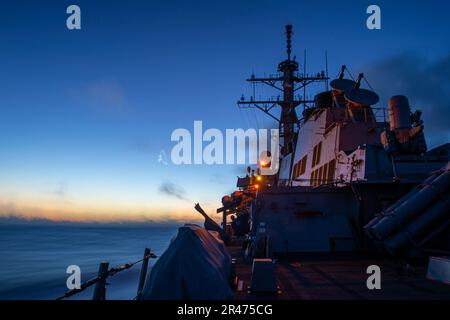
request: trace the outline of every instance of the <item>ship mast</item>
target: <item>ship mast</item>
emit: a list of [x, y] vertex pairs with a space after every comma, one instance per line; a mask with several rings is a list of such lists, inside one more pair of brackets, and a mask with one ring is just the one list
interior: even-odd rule
[[[286, 47], [287, 59], [279, 63], [278, 68], [278, 72], [276, 75], [262, 78], [253, 75], [247, 81], [254, 84], [261, 83], [283, 92], [282, 99], [279, 96], [276, 100], [270, 99], [257, 101], [253, 95], [249, 101], [242, 97], [238, 104], [239, 107], [256, 108], [269, 115], [279, 123], [279, 133], [282, 140], [282, 148], [281, 152], [285, 155], [293, 152], [295, 143], [296, 133], [300, 124], [296, 111], [296, 107], [302, 104], [306, 107], [315, 101], [307, 99], [303, 96], [294, 95], [298, 90], [303, 89], [308, 85], [314, 82], [325, 82], [329, 79], [323, 71], [315, 76], [310, 76], [306, 74], [298, 74], [299, 65], [295, 57], [291, 60], [292, 38], [292, 25], [286, 25]], [[281, 107], [281, 114], [279, 119], [270, 112], [276, 106]]]

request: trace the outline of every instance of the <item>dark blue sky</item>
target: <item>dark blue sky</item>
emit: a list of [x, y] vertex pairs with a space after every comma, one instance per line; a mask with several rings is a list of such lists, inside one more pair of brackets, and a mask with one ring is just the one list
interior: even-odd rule
[[[390, 94], [410, 93], [395, 90], [411, 91], [412, 101], [434, 116], [428, 116], [431, 126], [428, 138], [435, 145], [449, 140], [448, 92], [450, 40], [449, 3], [445, 1], [135, 1], [92, 1], [2, 1], [0, 13], [0, 111], [0, 213], [57, 218], [110, 218], [175, 217], [190, 213], [193, 201], [199, 201], [210, 209], [215, 208], [223, 194], [232, 190], [238, 170], [229, 166], [164, 166], [156, 161], [162, 149], [169, 155], [173, 145], [169, 136], [175, 128], [192, 128], [194, 120], [203, 120], [204, 127], [220, 129], [270, 125], [269, 119], [260, 114], [236, 109], [236, 100], [250, 89], [244, 80], [253, 72], [261, 74], [274, 72], [278, 62], [285, 57], [284, 24], [294, 24], [293, 50], [299, 61], [303, 61], [303, 50], [307, 48], [308, 70], [315, 72], [324, 70], [324, 50], [328, 51], [330, 76], [335, 77], [341, 64], [347, 64], [353, 73], [364, 72], [374, 88], [382, 97], [382, 105]], [[382, 12], [382, 31], [369, 31], [366, 27], [366, 7], [371, 4], [380, 5]], [[80, 5], [82, 13], [82, 31], [69, 31], [66, 27], [66, 7], [71, 4]], [[438, 88], [433, 96], [439, 115], [426, 105], [429, 98], [426, 92], [414, 98], [424, 82], [436, 81], [440, 69]], [[176, 198], [158, 191], [163, 183], [172, 183], [183, 196]], [[261, 95], [270, 95], [271, 91], [260, 89]], [[399, 73], [400, 65], [408, 71]]]

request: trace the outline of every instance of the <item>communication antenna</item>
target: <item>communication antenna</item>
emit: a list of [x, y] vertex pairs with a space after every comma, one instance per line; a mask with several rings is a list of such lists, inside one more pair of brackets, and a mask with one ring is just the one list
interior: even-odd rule
[[[307, 68], [307, 52], [305, 48], [304, 51], [304, 68], [303, 75], [306, 76]], [[303, 89], [303, 99], [306, 99], [306, 86], [304, 86]], [[306, 109], [306, 103], [305, 103], [303, 105]]]
[[[253, 96], [248, 100], [242, 99], [238, 102], [238, 106], [242, 108], [256, 108], [262, 111], [274, 119], [279, 123], [279, 134], [282, 139], [282, 151], [286, 154], [293, 150], [294, 142], [298, 128], [300, 124], [296, 111], [296, 107], [303, 104], [306, 108], [314, 104], [314, 100], [306, 100], [306, 86], [315, 82], [326, 82], [328, 79], [324, 72], [315, 76], [307, 76], [306, 73], [302, 75], [298, 75], [299, 65], [295, 58], [291, 61], [292, 47], [292, 25], [286, 25], [285, 30], [287, 59], [278, 64], [278, 73], [272, 76], [257, 77], [252, 75], [247, 81], [253, 83], [259, 83], [267, 85], [282, 92], [282, 97], [275, 99], [257, 99]], [[279, 118], [273, 114], [273, 109], [278, 106], [281, 110]], [[299, 98], [295, 93], [303, 89], [304, 93], [303, 97]]]
[[352, 80], [344, 78], [346, 67], [344, 64], [341, 68], [340, 72], [337, 79], [331, 81], [330, 86], [331, 86], [333, 90], [335, 90], [340, 93], [343, 93], [352, 89], [356, 87], [356, 82]]
[[[325, 69], [326, 74], [326, 78], [329, 78], [328, 65], [328, 54], [326, 49], [325, 51], [325, 65], [326, 71]], [[327, 79], [326, 81], [325, 90], [328, 91], [329, 89], [329, 80]]]
[[379, 96], [375, 92], [368, 90], [360, 88], [361, 82], [364, 78], [364, 74], [360, 73], [356, 82], [353, 88], [345, 92], [345, 99], [354, 104], [362, 106], [366, 106], [375, 105], [379, 100]]
[[287, 56], [288, 60], [290, 60], [291, 52], [291, 45], [292, 29], [292, 25], [286, 25], [286, 38]]

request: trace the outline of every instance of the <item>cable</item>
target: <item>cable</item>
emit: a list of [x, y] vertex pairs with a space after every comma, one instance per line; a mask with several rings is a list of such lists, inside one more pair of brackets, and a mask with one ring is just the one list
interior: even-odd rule
[[365, 81], [371, 90], [375, 92], [375, 91], [370, 84], [365, 76], [363, 77]]
[[355, 81], [355, 80], [351, 73], [347, 67], [345, 67], [345, 69], [349, 75], [352, 80]]
[[98, 276], [89, 280], [82, 284], [81, 284], [79, 289], [73, 289], [68, 291], [63, 295], [55, 299], [57, 300], [61, 300], [79, 293], [85, 290], [91, 286], [109, 277], [111, 277], [120, 272], [126, 270], [143, 261], [150, 258], [157, 258], [156, 254], [150, 253], [139, 260], [134, 262], [124, 264], [118, 267], [114, 267], [108, 270], [106, 274], [102, 276]]

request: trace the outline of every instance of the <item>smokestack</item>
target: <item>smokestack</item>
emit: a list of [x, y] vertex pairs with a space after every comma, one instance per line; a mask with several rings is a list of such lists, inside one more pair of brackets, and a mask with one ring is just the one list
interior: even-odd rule
[[391, 130], [402, 129], [411, 129], [410, 110], [409, 102], [406, 96], [400, 95], [390, 97], [389, 102], [389, 116], [390, 128]]

